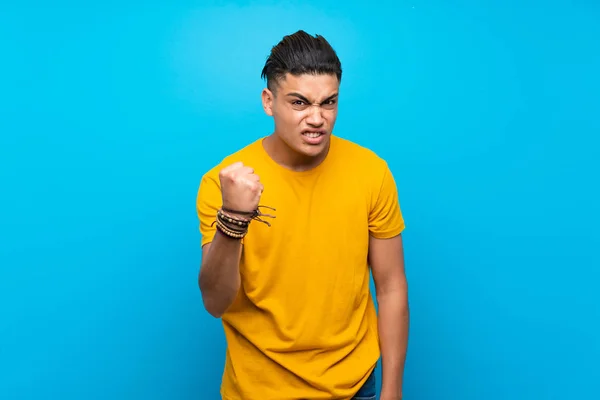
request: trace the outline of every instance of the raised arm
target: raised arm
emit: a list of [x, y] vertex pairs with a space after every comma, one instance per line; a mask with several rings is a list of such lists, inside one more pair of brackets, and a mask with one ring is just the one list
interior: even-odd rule
[[[227, 167], [220, 171], [219, 175], [220, 187], [219, 191], [216, 181], [204, 180], [200, 189], [198, 199], [198, 212], [201, 224], [203, 237], [202, 260], [198, 281], [205, 308], [213, 317], [220, 318], [234, 301], [241, 285], [239, 267], [242, 250], [242, 240], [246, 233], [251, 220], [248, 215], [257, 209], [263, 187], [253, 169], [238, 162]], [[222, 207], [216, 206], [220, 197], [222, 201]]]

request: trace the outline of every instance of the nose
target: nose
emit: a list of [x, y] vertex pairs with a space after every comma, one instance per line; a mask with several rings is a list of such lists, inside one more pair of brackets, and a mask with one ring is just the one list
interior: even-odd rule
[[321, 112], [322, 112], [321, 107], [317, 105], [312, 105], [308, 111], [308, 117], [307, 115], [306, 121], [309, 125], [314, 126], [320, 126], [324, 123], [324, 119]]

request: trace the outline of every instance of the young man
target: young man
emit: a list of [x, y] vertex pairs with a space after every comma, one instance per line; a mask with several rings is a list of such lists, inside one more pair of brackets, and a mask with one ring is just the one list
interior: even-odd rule
[[[198, 193], [197, 205], [202, 241], [202, 263], [199, 276], [199, 284], [205, 308], [211, 315], [222, 319], [227, 342], [226, 363], [221, 388], [222, 399], [231, 400], [376, 399], [374, 367], [381, 354], [382, 361], [381, 400], [401, 400], [409, 315], [401, 233], [404, 227], [394, 179], [385, 161], [369, 150], [332, 134], [338, 110], [338, 94], [342, 71], [337, 54], [324, 38], [300, 31], [286, 37], [273, 48], [262, 73], [268, 83], [261, 96], [265, 113], [274, 118], [274, 132], [227, 157], [203, 176]], [[370, 270], [374, 279], [379, 310], [377, 315], [369, 284]]]

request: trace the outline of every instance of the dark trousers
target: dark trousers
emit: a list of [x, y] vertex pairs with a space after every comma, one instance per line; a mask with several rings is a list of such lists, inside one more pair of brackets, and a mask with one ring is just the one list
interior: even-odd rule
[[359, 390], [351, 400], [376, 400], [376, 390], [377, 392], [376, 384], [376, 380], [375, 371], [373, 371], [370, 376], [365, 383]]

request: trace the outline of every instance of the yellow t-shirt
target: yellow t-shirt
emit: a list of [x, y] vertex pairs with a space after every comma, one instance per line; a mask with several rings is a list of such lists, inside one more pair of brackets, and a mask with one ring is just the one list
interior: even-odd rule
[[394, 179], [385, 161], [369, 150], [345, 139], [332, 136], [330, 149], [325, 161], [310, 171], [296, 172], [277, 165], [267, 154], [260, 139], [226, 158], [203, 176], [198, 193], [197, 208], [203, 245], [212, 241], [217, 225], [211, 226], [222, 203], [218, 173], [224, 167], [238, 161], [253, 168], [265, 187], [260, 204], [276, 208], [276, 212], [265, 208], [262, 212], [276, 214], [276, 219], [266, 218], [272, 227], [253, 220], [244, 241], [240, 269], [242, 284], [236, 300], [222, 317], [227, 343], [226, 362], [221, 389], [224, 400], [251, 400], [350, 399], [368, 378], [380, 356], [376, 310], [370, 291], [370, 272], [367, 259], [369, 235], [379, 238], [390, 238], [400, 234], [404, 227]]

